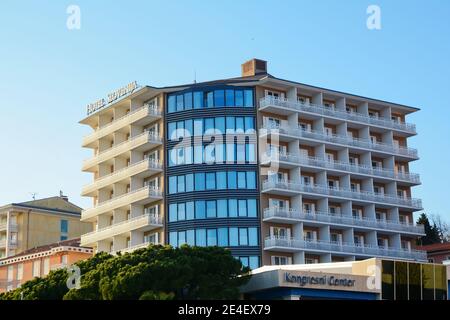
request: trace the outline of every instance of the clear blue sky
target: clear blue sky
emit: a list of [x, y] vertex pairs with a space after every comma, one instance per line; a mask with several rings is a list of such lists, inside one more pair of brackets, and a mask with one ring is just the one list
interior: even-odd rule
[[[270, 73], [278, 77], [357, 94], [420, 107], [421, 111], [410, 117], [409, 121], [417, 124], [419, 135], [410, 140], [410, 146], [418, 148], [421, 159], [412, 165], [412, 170], [421, 174], [423, 185], [414, 189], [413, 196], [422, 199], [427, 212], [440, 214], [450, 221], [449, 199], [450, 163], [450, 109], [448, 95], [450, 86], [450, 1], [444, 1], [273, 1], [185, 1], [2, 1], [0, 12], [0, 99], [1, 106], [0, 127], [0, 204], [29, 200], [33, 191], [40, 197], [56, 195], [61, 189], [76, 203], [84, 207], [90, 206], [90, 199], [80, 197], [81, 186], [91, 181], [91, 175], [80, 172], [82, 160], [91, 154], [81, 148], [81, 138], [90, 131], [77, 123], [85, 114], [85, 105], [134, 80], [140, 83], [157, 86], [191, 83], [196, 69], [197, 82], [240, 75], [240, 64], [250, 58], [255, 57], [267, 60]], [[368, 30], [366, 26], [366, 9], [371, 3], [381, 7], [382, 30]], [[75, 3], [81, 8], [81, 29], [70, 31], [66, 28], [66, 7]]]

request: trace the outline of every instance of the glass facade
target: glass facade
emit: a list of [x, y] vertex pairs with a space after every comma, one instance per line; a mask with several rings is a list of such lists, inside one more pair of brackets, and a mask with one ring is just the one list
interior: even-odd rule
[[382, 299], [389, 300], [447, 300], [447, 290], [446, 267], [442, 265], [427, 264], [423, 264], [412, 262], [396, 261], [382, 260]]
[[[250, 87], [221, 86], [198, 88], [168, 94], [166, 102], [167, 110], [166, 119], [167, 137], [166, 152], [167, 181], [166, 187], [168, 235], [167, 241], [173, 246], [179, 246], [185, 244], [200, 246], [217, 246], [229, 248], [233, 256], [241, 261], [244, 266], [256, 269], [260, 264], [260, 258], [258, 198], [257, 162], [256, 111], [254, 101], [254, 90]], [[188, 110], [194, 112], [181, 112]]]
[[170, 113], [194, 109], [229, 107], [254, 107], [253, 89], [239, 88], [226, 88], [222, 89], [209, 90], [209, 89], [190, 90], [183, 93], [176, 93], [168, 94], [167, 99], [167, 112]]
[[183, 193], [185, 192], [202, 191], [228, 189], [241, 189], [256, 190], [256, 171], [220, 171], [218, 172], [200, 172], [193, 174], [191, 173], [183, 175], [170, 176], [168, 179], [168, 190], [169, 194]]

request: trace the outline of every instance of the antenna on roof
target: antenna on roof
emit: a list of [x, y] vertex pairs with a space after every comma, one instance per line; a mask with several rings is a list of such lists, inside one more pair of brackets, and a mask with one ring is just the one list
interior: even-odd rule
[[35, 198], [36, 200], [36, 195], [39, 193], [33, 192], [30, 193], [34, 202]]
[[196, 84], [197, 83], [196, 78], [196, 71], [194, 68], [194, 84]]

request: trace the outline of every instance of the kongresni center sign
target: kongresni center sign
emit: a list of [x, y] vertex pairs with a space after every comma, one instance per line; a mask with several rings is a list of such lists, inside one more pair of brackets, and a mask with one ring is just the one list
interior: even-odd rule
[[107, 98], [103, 98], [96, 101], [87, 105], [87, 114], [88, 116], [100, 110], [109, 104], [115, 101], [124, 96], [128, 95], [132, 93], [139, 87], [136, 81], [133, 81], [127, 85], [112, 92], [107, 95]]

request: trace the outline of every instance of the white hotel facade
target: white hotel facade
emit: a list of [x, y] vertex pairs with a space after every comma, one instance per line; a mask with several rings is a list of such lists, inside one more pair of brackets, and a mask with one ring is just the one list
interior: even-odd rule
[[[135, 88], [122, 97], [88, 115], [82, 122], [95, 130], [83, 139], [83, 147], [94, 149], [94, 156], [83, 163], [83, 171], [94, 173], [94, 181], [83, 188], [82, 194], [93, 198], [94, 206], [82, 212], [82, 220], [96, 223], [95, 231], [81, 237], [82, 246], [92, 246], [98, 251], [129, 251], [152, 243], [195, 244], [201, 227], [208, 231], [208, 242], [220, 244], [219, 227], [240, 230], [256, 228], [258, 240], [250, 246], [249, 241], [231, 242], [232, 233], [227, 233], [227, 245], [238, 258], [253, 262], [253, 266], [281, 264], [299, 264], [362, 260], [371, 257], [426, 261], [426, 253], [413, 250], [416, 239], [424, 234], [423, 226], [414, 225], [413, 213], [422, 209], [421, 201], [412, 197], [411, 188], [420, 184], [419, 176], [409, 171], [409, 163], [418, 159], [418, 151], [408, 146], [408, 138], [417, 134], [415, 126], [406, 121], [407, 115], [419, 109], [413, 107], [362, 97], [276, 78], [267, 73], [266, 61], [254, 59], [242, 64], [242, 77], [189, 85], [161, 88], [145, 87]], [[190, 118], [202, 116], [206, 110], [196, 111], [191, 92], [197, 93], [204, 90], [205, 99], [200, 108], [212, 108], [203, 115], [204, 120], [215, 115], [216, 127], [223, 123], [216, 119], [241, 112], [249, 119], [253, 116], [257, 138], [256, 149], [259, 156], [254, 164], [258, 172], [256, 192], [248, 191], [247, 196], [257, 200], [257, 221], [253, 217], [232, 218], [229, 211], [225, 219], [218, 216], [194, 217], [190, 220], [178, 210], [176, 221], [169, 217], [169, 208], [178, 196], [170, 195], [170, 180], [176, 174], [195, 172], [207, 168], [208, 164], [196, 164], [184, 158], [171, 169], [166, 159], [171, 150], [169, 129], [173, 121], [183, 119], [184, 126]], [[204, 191], [187, 193], [188, 175], [183, 175], [183, 190], [180, 199], [199, 198], [236, 198], [236, 191]], [[238, 93], [232, 93], [233, 105], [227, 103], [229, 89], [252, 90], [253, 105], [238, 106]], [[229, 165], [216, 158], [211, 171], [230, 170]], [[195, 237], [186, 241], [190, 230]], [[169, 104], [176, 100], [175, 109]], [[254, 167], [247, 163], [247, 171]], [[168, 98], [176, 94], [177, 100]]]

